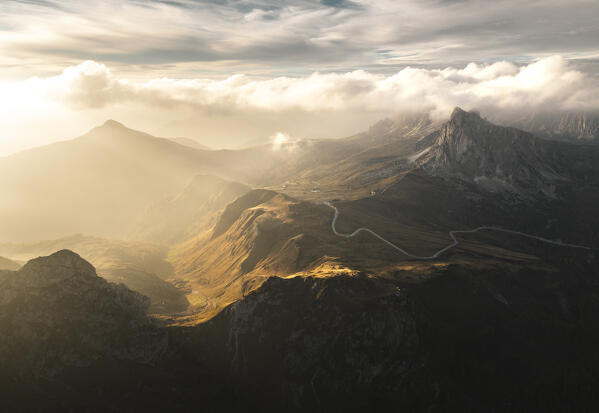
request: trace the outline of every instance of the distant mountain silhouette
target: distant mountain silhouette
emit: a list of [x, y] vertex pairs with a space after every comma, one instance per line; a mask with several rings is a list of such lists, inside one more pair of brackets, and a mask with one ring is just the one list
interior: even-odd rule
[[0, 241], [28, 241], [56, 238], [74, 233], [85, 233], [110, 237], [124, 236], [136, 216], [150, 204], [170, 195], [180, 192], [194, 175], [201, 172], [218, 170], [226, 173], [226, 167], [221, 166], [208, 151], [201, 151], [130, 129], [115, 121], [107, 121], [105, 124], [78, 138], [28, 150], [5, 158], [0, 159], [0, 191], [5, 194], [0, 202]]

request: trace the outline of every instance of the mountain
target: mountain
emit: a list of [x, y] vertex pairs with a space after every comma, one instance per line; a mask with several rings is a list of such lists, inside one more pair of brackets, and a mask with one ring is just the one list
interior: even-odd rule
[[391, 119], [386, 119], [374, 125], [366, 132], [339, 140], [336, 144], [347, 147], [347, 151], [336, 157], [311, 165], [307, 165], [286, 184], [285, 191], [295, 197], [320, 201], [338, 198], [362, 198], [370, 195], [372, 191], [379, 192], [396, 180], [402, 173], [413, 169], [413, 160], [431, 145], [441, 125], [439, 122], [432, 122], [427, 114], [408, 114]]
[[258, 286], [268, 277], [274, 275], [287, 275], [301, 271], [326, 253], [310, 246], [322, 245], [316, 239], [332, 237], [326, 228], [327, 213], [325, 207], [298, 201], [276, 192], [264, 190], [253, 190], [242, 196], [226, 207], [213, 227], [194, 238], [171, 249], [169, 259], [174, 268], [175, 279], [186, 286], [190, 293], [187, 297], [197, 317], [207, 318]]
[[432, 120], [427, 112], [419, 113], [404, 112], [393, 118], [387, 118], [380, 121], [371, 126], [367, 132], [348, 139], [359, 140], [363, 142], [365, 149], [367, 149], [389, 143], [395, 143], [399, 140], [408, 140], [413, 137], [420, 138], [425, 135], [439, 129], [440, 123]]
[[150, 301], [122, 285], [109, 283], [97, 275], [93, 266], [71, 251], [63, 250], [46, 257], [40, 257], [30, 261], [18, 271], [0, 271], [0, 371], [0, 393], [3, 411], [85, 411], [92, 412], [171, 411], [186, 412], [201, 398], [203, 405], [218, 411], [238, 411], [242, 402], [247, 407], [249, 403], [241, 400], [237, 406], [230, 390], [205, 368], [180, 350], [180, 343], [172, 343], [169, 330], [156, 320], [145, 315]]
[[[599, 152], [586, 150], [577, 145], [542, 140], [524, 131], [495, 125], [473, 113], [456, 108], [449, 120], [431, 132], [429, 123], [417, 122], [407, 135], [400, 131], [392, 138], [378, 131], [381, 145], [366, 149], [330, 165], [310, 166], [295, 181], [276, 191], [254, 190], [241, 197], [226, 207], [213, 228], [171, 249], [169, 259], [175, 270], [175, 278], [193, 292], [187, 297], [200, 320], [211, 317], [226, 305], [239, 299], [260, 286], [268, 277], [333, 273], [337, 270], [350, 274], [361, 271], [373, 274], [389, 271], [390, 262], [419, 262], [396, 251], [364, 232], [351, 239], [342, 239], [333, 234], [330, 227], [332, 210], [312, 202], [333, 199], [338, 210], [337, 231], [348, 234], [364, 226], [418, 256], [430, 256], [453, 242], [448, 232], [457, 229], [496, 226], [565, 242], [586, 245], [599, 245], [599, 241], [593, 228], [599, 228], [599, 220], [592, 207], [599, 199], [599, 183], [595, 173]], [[476, 236], [473, 244], [464, 243], [444, 254], [447, 260], [458, 254], [493, 256], [498, 253], [504, 259], [521, 260], [520, 252], [526, 245], [527, 238], [512, 239], [501, 233], [490, 231]], [[347, 138], [356, 140], [376, 138], [369, 136]]]
[[[301, 140], [237, 151], [214, 151], [214, 161], [234, 177], [272, 187], [255, 189], [220, 178], [194, 174], [140, 217], [140, 237], [171, 239], [168, 246], [79, 236], [27, 245], [0, 244], [0, 255], [20, 260], [69, 245], [99, 267], [97, 271], [73, 252], [65, 251], [31, 261], [19, 271], [0, 271], [0, 328], [10, 333], [0, 336], [0, 396], [9, 410], [156, 411], [189, 411], [201, 407], [209, 411], [504, 411], [596, 411], [599, 402], [595, 396], [599, 313], [599, 216], [595, 213], [599, 200], [598, 147], [544, 140], [521, 130], [494, 125], [477, 114], [457, 108], [448, 121], [439, 125], [423, 117], [385, 121], [362, 134], [334, 141]], [[166, 284], [175, 289], [187, 311], [172, 315], [164, 306], [157, 320], [145, 315], [160, 298], [169, 296]], [[96, 275], [110, 274], [116, 280], [143, 285], [151, 301], [123, 286], [112, 285]], [[150, 284], [147, 273], [165, 283]]]
[[588, 144], [599, 143], [599, 114], [590, 112], [567, 112], [554, 113], [540, 112], [535, 112], [522, 118], [510, 122], [512, 125], [531, 132], [543, 138], [549, 139]]
[[32, 241], [42, 239], [51, 239], [75, 233], [86, 233], [113, 238], [125, 235], [130, 224], [144, 208], [168, 195], [180, 192], [194, 175], [207, 170], [223, 169], [210, 155], [211, 151], [200, 151], [129, 129], [114, 121], [109, 121], [79, 138], [33, 149], [0, 159], [0, 189], [4, 195], [0, 203], [0, 225], [3, 229], [0, 241]]
[[214, 176], [204, 175], [198, 175], [176, 196], [166, 198], [150, 206], [137, 220], [129, 237], [144, 241], [165, 244], [175, 244], [196, 235], [208, 227], [216, 218], [216, 214], [227, 205], [238, 197], [249, 191], [251, 187], [235, 182], [227, 181]]
[[153, 314], [167, 314], [185, 311], [189, 305], [183, 292], [167, 281], [173, 274], [173, 270], [170, 264], [166, 262], [167, 248], [137, 242], [110, 240], [90, 236], [76, 235], [59, 239], [26, 244], [0, 244], [0, 253], [21, 261], [27, 261], [39, 256], [49, 255], [56, 251], [66, 249], [73, 251], [89, 260], [97, 269], [98, 274], [108, 281], [125, 285], [132, 290], [147, 296], [150, 300], [149, 311]]
[[187, 344], [194, 354], [238, 386], [240, 394], [251, 395], [265, 410], [280, 411], [380, 411], [391, 406], [399, 411], [485, 411], [501, 406], [507, 411], [563, 411], [574, 405], [581, 409], [596, 405], [591, 389], [579, 384], [596, 381], [591, 372], [599, 367], [593, 355], [599, 338], [593, 326], [599, 318], [596, 295], [598, 286], [594, 277], [589, 277], [597, 268], [596, 256], [592, 265], [580, 263], [567, 268], [578, 260], [570, 255], [560, 266], [548, 268], [510, 264], [499, 259], [482, 263], [474, 256], [462, 255], [461, 260], [427, 273], [411, 265], [384, 275], [364, 274], [269, 278], [258, 288], [208, 321], [185, 331], [176, 331], [178, 336], [194, 331]]
[[455, 177], [475, 183], [491, 191], [509, 191], [522, 194], [530, 191], [543, 193], [552, 197], [555, 183], [561, 178], [557, 172], [553, 158], [557, 155], [553, 149], [543, 141], [526, 132], [516, 129], [497, 126], [480, 117], [477, 113], [468, 112], [456, 107], [448, 122], [444, 124], [437, 139], [417, 158], [415, 163], [432, 175]]
[[78, 138], [28, 150], [0, 159], [0, 190], [4, 195], [0, 201], [0, 242], [21, 242], [60, 238], [75, 233], [83, 233], [110, 238], [123, 238], [134, 230], [133, 223], [151, 205], [182, 192], [195, 175], [211, 174], [230, 180], [261, 186], [282, 184], [306, 168], [329, 163], [348, 155], [363, 144], [349, 140], [298, 140], [277, 145], [271, 144], [240, 150], [198, 150], [130, 129], [115, 121], [108, 121], [101, 126]]
[[[403, 411], [564, 411], [574, 405], [583, 410], [596, 405], [590, 388], [581, 389], [599, 367], [593, 355], [599, 338], [593, 326], [599, 318], [597, 295], [599, 224], [595, 210], [599, 193], [596, 170], [598, 151], [570, 143], [550, 142], [523, 131], [494, 125], [480, 116], [457, 108], [448, 121], [432, 131], [425, 126], [409, 136], [401, 134], [328, 165], [310, 166], [280, 192], [253, 190], [226, 207], [211, 231], [172, 249], [170, 258], [177, 276], [189, 282], [196, 299], [189, 298], [197, 317], [180, 318], [172, 330], [194, 356], [269, 411], [379, 411], [391, 408]], [[449, 235], [450, 231], [474, 229], [483, 225], [522, 231], [509, 233], [491, 230]], [[341, 197], [332, 203], [339, 213], [315, 201]], [[420, 259], [395, 250], [389, 242], [413, 254], [431, 259]], [[355, 236], [336, 236], [331, 227], [334, 215], [336, 232]], [[433, 257], [454, 241], [458, 244]], [[490, 186], [486, 180], [503, 182]]]
[[120, 285], [111, 284], [97, 276], [93, 266], [70, 251], [63, 250], [46, 257], [41, 257], [30, 261], [16, 272], [6, 271], [0, 273], [0, 305], [1, 309], [0, 324], [3, 333], [0, 339], [0, 359], [4, 380], [8, 379], [7, 372], [19, 372], [13, 377], [17, 380], [27, 379], [28, 374], [35, 378], [50, 377], [69, 367], [93, 365], [100, 358], [114, 358], [148, 363], [164, 352], [166, 336], [155, 328], [145, 314], [150, 300]]

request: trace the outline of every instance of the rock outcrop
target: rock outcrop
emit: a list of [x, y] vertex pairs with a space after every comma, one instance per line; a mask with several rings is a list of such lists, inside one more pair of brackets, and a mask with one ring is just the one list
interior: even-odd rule
[[484, 119], [477, 113], [455, 108], [449, 121], [443, 125], [440, 135], [430, 148], [417, 159], [416, 163], [429, 173], [437, 176], [455, 178], [467, 182], [474, 183], [483, 188], [493, 192], [509, 192], [523, 196], [535, 196], [540, 193], [552, 197], [555, 183], [563, 179], [553, 168], [553, 151], [543, 141], [526, 132], [513, 128], [508, 128], [495, 125]]
[[5, 271], [0, 273], [0, 361], [3, 371], [13, 371], [18, 378], [50, 377], [68, 368], [87, 366], [99, 360], [126, 360], [141, 363], [152, 363], [161, 357], [166, 348], [166, 333], [157, 329], [146, 313], [150, 302], [147, 298], [130, 290], [123, 285], [112, 284], [97, 276], [93, 266], [71, 251], [63, 250], [51, 255], [31, 260], [18, 271]]

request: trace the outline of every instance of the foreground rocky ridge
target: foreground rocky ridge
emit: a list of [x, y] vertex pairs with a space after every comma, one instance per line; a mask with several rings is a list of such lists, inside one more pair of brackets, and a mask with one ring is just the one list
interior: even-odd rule
[[[452, 261], [419, 265], [408, 263], [375, 275], [362, 272], [306, 271], [303, 275], [272, 277], [207, 322], [185, 327], [157, 325], [144, 315], [149, 301], [123, 287], [110, 284], [98, 277], [91, 265], [72, 252], [64, 251], [28, 262], [20, 272], [0, 272], [0, 325], [7, 334], [0, 339], [4, 401], [31, 408], [76, 405], [88, 411], [187, 411], [199, 402], [211, 411], [236, 411], [242, 406], [249, 411], [377, 411], [391, 407], [406, 411], [450, 411], [473, 412], [501, 407], [501, 411], [562, 411], [567, 405], [581, 411], [594, 404], [592, 371], [598, 367], [592, 356], [599, 341], [595, 326], [599, 319], [599, 264], [596, 254], [585, 251], [566, 251], [554, 247], [525, 251], [538, 257], [491, 258], [461, 251]], [[57, 399], [51, 404], [43, 393], [50, 388]], [[26, 404], [16, 396], [24, 391], [30, 395]]]
[[157, 329], [146, 314], [150, 302], [147, 298], [121, 285], [111, 284], [97, 276], [93, 266], [72, 252], [65, 250], [32, 260], [16, 272], [3, 271], [0, 280], [0, 323], [3, 334], [0, 340], [1, 362], [11, 370], [26, 366], [25, 372], [42, 377], [49, 377], [70, 366], [88, 366], [99, 358], [115, 358], [150, 363], [159, 358], [166, 348], [166, 335]]
[[79, 235], [28, 244], [0, 244], [0, 253], [17, 259], [24, 262], [38, 256], [48, 255], [62, 249], [68, 249], [84, 257], [92, 263], [101, 277], [111, 282], [125, 285], [132, 290], [150, 298], [150, 312], [164, 314], [184, 311], [188, 307], [188, 303], [183, 293], [166, 280], [172, 276], [173, 268], [165, 261], [168, 249], [162, 246], [138, 242], [111, 240], [96, 237]]
[[112, 284], [97, 276], [93, 266], [71, 251], [63, 250], [51, 255], [31, 260], [20, 271], [0, 271], [0, 397], [2, 401], [2, 411], [37, 412], [82, 411], [95, 412], [118, 411], [188, 411], [192, 401], [200, 388], [204, 403], [229, 411], [230, 400], [220, 400], [225, 385], [216, 383], [214, 377], [207, 378], [202, 367], [189, 358], [185, 359], [169, 339], [169, 331], [146, 315], [150, 300], [122, 285]]
[[[469, 412], [493, 410], [508, 411], [561, 411], [569, 405], [584, 410], [592, 393], [577, 385], [592, 379], [585, 373], [598, 367], [591, 355], [599, 339], [593, 325], [599, 318], [597, 258], [574, 253], [560, 266], [523, 268], [507, 262], [481, 268], [481, 264], [464, 262], [440, 268], [433, 276], [414, 283], [403, 277], [401, 271], [383, 279], [360, 274], [349, 276], [270, 278], [259, 288], [206, 323], [191, 327], [174, 329], [174, 333], [191, 355], [199, 358], [213, 371], [235, 385], [238, 396], [252, 397], [263, 410], [310, 411], [378, 411], [391, 407], [403, 411], [452, 411]], [[419, 269], [406, 270], [416, 276]]]

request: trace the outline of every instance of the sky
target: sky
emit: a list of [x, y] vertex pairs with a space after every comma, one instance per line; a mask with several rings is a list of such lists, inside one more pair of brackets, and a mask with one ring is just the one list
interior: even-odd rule
[[408, 110], [424, 110], [441, 119], [456, 105], [483, 111], [517, 113], [524, 108], [598, 109], [599, 83], [599, 2], [595, 0], [544, 1], [484, 0], [303, 0], [299, 1], [231, 0], [58, 0], [1, 0], [0, 13], [0, 155], [62, 139], [75, 137], [110, 118], [159, 136], [187, 136], [214, 147], [238, 147], [264, 141], [281, 133], [297, 137], [339, 137], [360, 131], [376, 120]]

